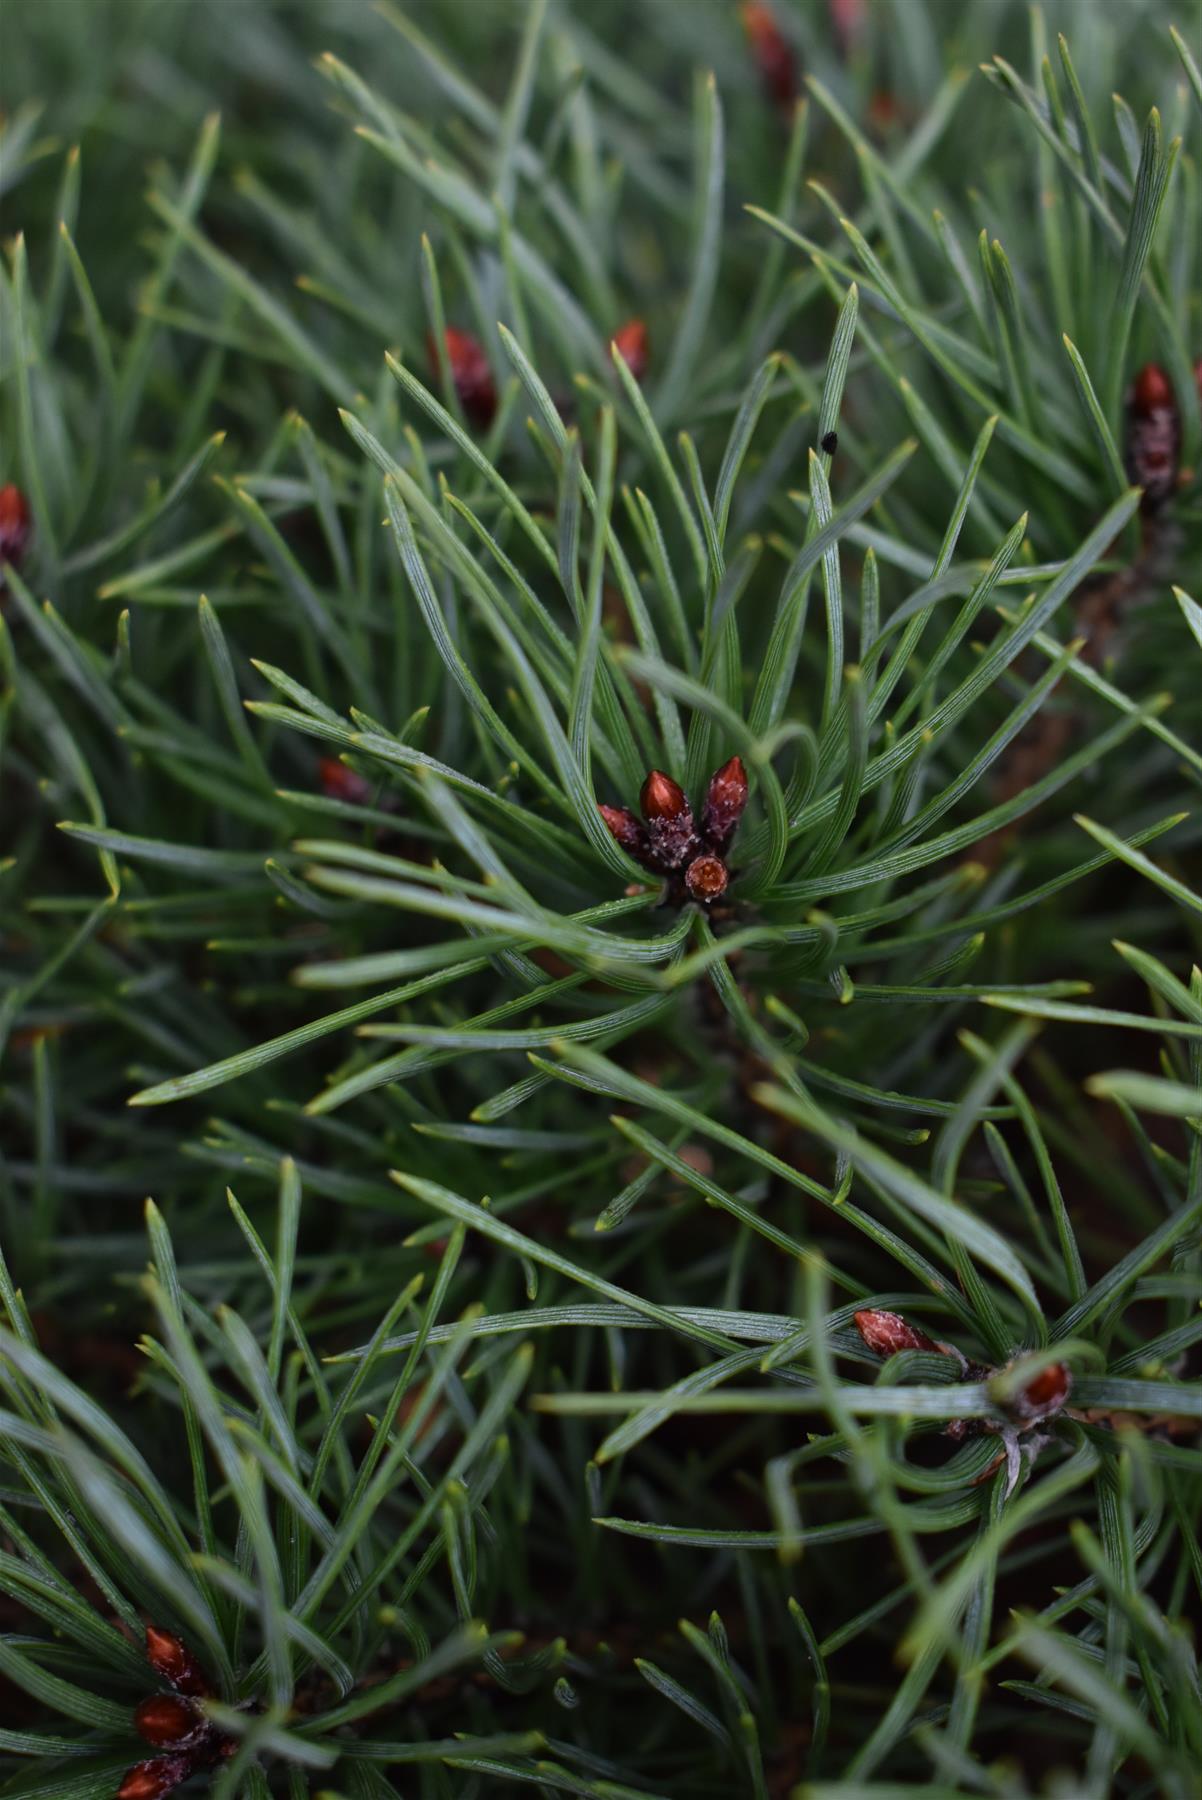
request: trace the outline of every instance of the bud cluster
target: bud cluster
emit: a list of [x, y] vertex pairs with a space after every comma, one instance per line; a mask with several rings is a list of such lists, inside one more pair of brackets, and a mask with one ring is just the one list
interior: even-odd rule
[[678, 906], [689, 900], [708, 907], [724, 895], [731, 879], [726, 857], [748, 798], [748, 781], [741, 759], [735, 755], [710, 777], [699, 827], [682, 787], [660, 770], [650, 771], [640, 793], [641, 820], [627, 808], [599, 805], [602, 818], [620, 846], [650, 871], [668, 878], [668, 899]]
[[[1072, 1389], [1071, 1371], [1066, 1363], [1054, 1363], [1036, 1373], [1006, 1404], [999, 1419], [952, 1419], [943, 1430], [945, 1435], [958, 1441], [984, 1432], [1001, 1437], [1005, 1450], [977, 1479], [984, 1480], [1004, 1459], [1008, 1465], [1008, 1493], [1016, 1483], [1024, 1450], [1032, 1459], [1050, 1439], [1032, 1429], [1053, 1417], [1063, 1409]], [[969, 1362], [956, 1347], [936, 1340], [895, 1313], [875, 1308], [856, 1312], [852, 1319], [867, 1349], [884, 1359], [907, 1350], [932, 1352], [954, 1358], [964, 1379], [982, 1383], [1001, 1371], [986, 1365]]]
[[216, 1730], [196, 1702], [210, 1694], [210, 1686], [190, 1650], [178, 1637], [153, 1625], [146, 1626], [146, 1657], [154, 1673], [172, 1686], [174, 1692], [151, 1694], [134, 1709], [134, 1726], [145, 1742], [164, 1753], [137, 1763], [127, 1771], [117, 1792], [117, 1800], [162, 1800], [199, 1770], [211, 1767], [234, 1753], [235, 1741]]

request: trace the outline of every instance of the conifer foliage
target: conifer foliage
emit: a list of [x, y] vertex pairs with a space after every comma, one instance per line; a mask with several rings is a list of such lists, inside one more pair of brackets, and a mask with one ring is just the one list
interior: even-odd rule
[[0, 1800], [582, 1797], [1191, 1796], [1202, 1757], [1198, 1648], [1202, 1495], [1202, 324], [1199, 35], [1161, 6], [635, 0], [123, 6], [44, 4], [7, 28], [0, 98], [0, 1044]]

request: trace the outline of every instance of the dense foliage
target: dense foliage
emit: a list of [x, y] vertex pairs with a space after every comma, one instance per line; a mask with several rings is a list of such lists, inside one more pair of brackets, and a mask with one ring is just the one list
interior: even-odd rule
[[186, 4], [45, 0], [4, 24], [0, 173], [8, 254], [0, 281], [0, 1039], [0, 1796], [48, 1800], [214, 1796], [697, 1796], [1190, 1795], [1202, 1751], [1198, 1666], [1202, 1264], [1202, 591], [1199, 25], [1154, 5], [868, 0], [768, 7], [671, 0]]

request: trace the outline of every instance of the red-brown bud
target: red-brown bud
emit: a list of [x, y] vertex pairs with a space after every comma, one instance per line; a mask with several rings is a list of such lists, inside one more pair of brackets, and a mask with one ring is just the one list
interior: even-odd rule
[[1166, 372], [1158, 364], [1148, 363], [1139, 370], [1127, 395], [1126, 467], [1131, 480], [1144, 489], [1142, 509], [1145, 513], [1155, 512], [1176, 488], [1179, 461], [1181, 433], [1180, 416], [1175, 394]]
[[705, 853], [690, 862], [685, 872], [685, 885], [692, 899], [701, 904], [711, 904], [725, 893], [729, 880], [729, 874], [725, 863], [719, 856]]
[[702, 835], [708, 845], [720, 855], [724, 853], [734, 835], [748, 798], [748, 781], [742, 760], [736, 755], [718, 769], [710, 780], [702, 817]]
[[636, 381], [641, 383], [647, 370], [649, 358], [649, 344], [647, 326], [641, 318], [635, 317], [623, 324], [614, 334], [612, 342]]
[[867, 120], [878, 135], [886, 135], [898, 127], [903, 121], [903, 110], [895, 95], [884, 89], [879, 89], [870, 96], [867, 108]]
[[629, 809], [600, 804], [598, 810], [609, 831], [621, 847], [634, 857], [641, 860], [647, 853], [646, 833], [641, 823]]
[[139, 1762], [127, 1771], [117, 1792], [117, 1800], [161, 1800], [186, 1780], [192, 1771], [192, 1760], [187, 1754], [174, 1754]]
[[690, 811], [688, 801], [682, 789], [673, 779], [661, 771], [653, 770], [646, 777], [640, 795], [640, 802], [644, 816], [648, 820], [673, 820]]
[[765, 91], [770, 99], [784, 111], [791, 111], [798, 96], [798, 80], [796, 59], [792, 49], [782, 34], [770, 7], [755, 0], [748, 0], [741, 8], [743, 27]]
[[1065, 1363], [1055, 1363], [1041, 1370], [1010, 1403], [1010, 1409], [1016, 1419], [1024, 1426], [1039, 1422], [1060, 1412], [1072, 1390], [1071, 1370]]
[[905, 1321], [900, 1315], [881, 1309], [867, 1309], [854, 1313], [853, 1320], [866, 1347], [883, 1359], [905, 1350], [919, 1350], [943, 1353], [942, 1347], [924, 1332]]
[[640, 802], [647, 825], [649, 858], [654, 867], [669, 872], [681, 868], [696, 852], [699, 847], [692, 812], [684, 792], [674, 780], [663, 772], [655, 770], [648, 774], [641, 791]]
[[208, 1729], [207, 1722], [191, 1703], [177, 1695], [156, 1694], [144, 1699], [134, 1711], [134, 1724], [139, 1734], [149, 1743], [160, 1749], [180, 1749], [199, 1740]]
[[193, 1696], [206, 1696], [209, 1692], [209, 1686], [193, 1656], [180, 1639], [168, 1632], [152, 1625], [146, 1625], [146, 1646], [148, 1663], [158, 1675], [169, 1682], [181, 1693]]
[[[444, 338], [447, 356], [458, 399], [468, 420], [480, 430], [486, 430], [492, 423], [497, 407], [497, 394], [492, 372], [482, 345], [473, 334], [448, 326]], [[432, 366], [437, 370], [437, 354], [432, 340], [428, 340]]]
[[11, 482], [0, 487], [0, 563], [7, 561], [15, 568], [20, 564], [31, 533], [31, 517], [28, 503], [21, 489]]
[[1132, 385], [1131, 406], [1136, 413], [1146, 414], [1158, 407], [1175, 405], [1175, 397], [1171, 383], [1164, 369], [1158, 364], [1148, 363], [1139, 370]]
[[318, 771], [322, 791], [328, 797], [354, 804], [364, 805], [370, 802], [372, 791], [370, 781], [336, 757], [319, 758]]
[[863, 32], [867, 21], [865, 0], [830, 0], [830, 17], [841, 55], [846, 57], [852, 52]]

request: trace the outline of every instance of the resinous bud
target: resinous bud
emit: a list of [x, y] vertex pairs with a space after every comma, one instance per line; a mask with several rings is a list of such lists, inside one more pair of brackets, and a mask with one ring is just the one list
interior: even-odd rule
[[1066, 1363], [1055, 1363], [1041, 1370], [1011, 1401], [1010, 1410], [1021, 1425], [1025, 1426], [1047, 1419], [1060, 1411], [1071, 1393], [1072, 1385], [1071, 1371]]
[[729, 882], [729, 873], [723, 860], [717, 855], [704, 853], [689, 863], [685, 873], [685, 885], [691, 898], [700, 904], [710, 905], [724, 894]]
[[136, 1764], [127, 1771], [117, 1792], [117, 1800], [161, 1800], [184, 1782], [192, 1772], [192, 1759], [184, 1753], [159, 1757]]
[[[480, 430], [485, 430], [491, 425], [497, 409], [497, 392], [491, 368], [483, 346], [472, 333], [449, 326], [445, 329], [444, 342], [449, 366], [458, 399], [469, 422]], [[432, 365], [437, 369], [437, 355], [432, 339], [429, 344]]]
[[736, 755], [732, 757], [715, 772], [709, 783], [702, 818], [702, 834], [708, 846], [719, 855], [724, 853], [734, 835], [748, 799], [748, 779], [741, 758]]
[[649, 360], [649, 343], [647, 326], [641, 318], [636, 317], [627, 321], [614, 333], [612, 343], [626, 364], [635, 380], [641, 383], [646, 373]]
[[684, 792], [673, 779], [661, 771], [653, 770], [648, 775], [641, 790], [640, 801], [646, 825], [650, 857], [655, 867], [668, 872], [681, 869], [699, 848], [692, 812]]
[[206, 1720], [186, 1699], [176, 1695], [155, 1694], [144, 1699], [135, 1710], [134, 1721], [138, 1733], [149, 1743], [160, 1749], [178, 1749], [195, 1742], [206, 1732]]
[[741, 8], [743, 28], [765, 93], [786, 114], [792, 110], [799, 95], [797, 62], [792, 48], [784, 36], [770, 7], [755, 0], [748, 0]]
[[1181, 443], [1181, 420], [1176, 396], [1167, 374], [1159, 364], [1148, 363], [1138, 371], [1127, 394], [1125, 458], [1127, 472], [1131, 480], [1143, 489], [1142, 511], [1146, 514], [1157, 511], [1172, 494], [1177, 486]]
[[180, 1639], [171, 1633], [152, 1625], [146, 1625], [146, 1649], [148, 1662], [156, 1673], [182, 1693], [195, 1696], [202, 1696], [208, 1694], [208, 1686], [198, 1665], [190, 1652]]
[[941, 1348], [929, 1335], [906, 1321], [898, 1314], [882, 1309], [864, 1309], [853, 1314], [853, 1321], [866, 1347], [882, 1358], [886, 1358], [905, 1350], [918, 1350], [940, 1352]]
[[646, 835], [642, 824], [628, 808], [599, 804], [598, 811], [611, 834], [621, 847], [634, 857], [641, 860], [646, 853]]
[[7, 562], [15, 568], [19, 566], [31, 535], [32, 525], [30, 510], [25, 495], [15, 483], [0, 485], [0, 563]]

